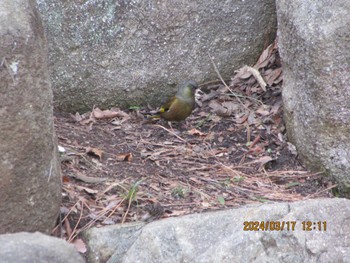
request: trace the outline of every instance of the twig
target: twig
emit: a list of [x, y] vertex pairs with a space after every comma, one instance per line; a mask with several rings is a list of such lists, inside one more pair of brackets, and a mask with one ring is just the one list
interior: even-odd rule
[[262, 105], [264, 105], [264, 103], [258, 99], [251, 97], [235, 93], [236, 94], [226, 94], [229, 96], [233, 96], [247, 99], [255, 101]]
[[111, 211], [107, 217], [108, 218], [110, 218], [117, 209], [118, 208], [119, 208], [126, 198], [122, 199], [118, 204], [116, 204], [115, 208]]
[[[238, 101], [247, 109], [248, 109], [248, 107], [244, 105], [240, 99], [240, 97], [243, 98], [245, 98], [256, 101], [264, 105], [262, 102], [257, 99], [250, 97], [238, 94], [232, 91], [232, 89], [226, 84], [221, 75], [218, 69], [209, 53], [208, 54], [210, 59], [213, 65], [214, 69], [221, 81], [224, 85], [231, 93], [234, 97], [235, 96]], [[249, 72], [254, 76], [264, 91], [266, 91], [266, 85], [265, 81], [262, 78], [259, 72], [253, 68], [246, 66], [249, 68]], [[264, 84], [265, 83], [265, 86], [263, 86]]]
[[121, 224], [124, 224], [126, 217], [130, 209], [131, 204], [133, 200], [130, 198], [128, 204], [127, 210], [124, 215], [122, 220]]
[[318, 195], [319, 194], [330, 190], [338, 186], [339, 185], [336, 184], [332, 185], [328, 187], [325, 189], [323, 189], [315, 193], [311, 194], [309, 194], [309, 195], [305, 197], [305, 199], [309, 199], [313, 197]]
[[240, 104], [246, 108], [247, 108], [243, 103], [237, 94], [231, 90], [229, 86], [226, 84], [221, 75], [216, 65], [213, 60], [213, 59], [210, 54], [209, 52], [208, 55], [211, 61], [215, 71], [217, 74], [219, 78], [224, 85], [236, 98], [240, 103]]
[[75, 226], [72, 232], [72, 235], [68, 238], [68, 242], [71, 242], [77, 235], [76, 230], [82, 217], [84, 208], [84, 204], [82, 200], [80, 200], [81, 202], [81, 209], [78, 221], [77, 221]]
[[[67, 214], [61, 221], [62, 222], [66, 221], [65, 220], [71, 213], [74, 208], [75, 207], [76, 207], [79, 202], [83, 197], [81, 197], [69, 210]], [[57, 230], [57, 229], [60, 225], [59, 223], [52, 231], [52, 233]]]
[[180, 140], [186, 143], [188, 142], [179, 136], [174, 132], [166, 128], [161, 125], [157, 124], [156, 124], [153, 126], [159, 127], [167, 131], [172, 134]]

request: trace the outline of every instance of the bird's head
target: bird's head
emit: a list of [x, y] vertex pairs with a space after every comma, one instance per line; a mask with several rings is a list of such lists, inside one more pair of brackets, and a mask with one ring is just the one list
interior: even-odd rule
[[178, 89], [178, 94], [176, 94], [182, 97], [189, 98], [190, 98], [194, 96], [194, 93], [198, 86], [197, 82], [193, 80], [188, 80], [190, 81], [186, 81], [183, 85], [180, 85]]

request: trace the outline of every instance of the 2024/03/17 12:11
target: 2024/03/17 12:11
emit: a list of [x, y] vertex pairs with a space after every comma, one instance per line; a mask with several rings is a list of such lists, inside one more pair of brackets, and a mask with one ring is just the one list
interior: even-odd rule
[[[296, 229], [297, 222], [295, 221], [244, 221], [243, 226], [243, 231], [295, 231]], [[326, 231], [327, 229], [327, 225], [326, 221], [321, 222], [321, 221], [314, 222], [310, 221], [302, 221], [301, 224], [302, 225], [301, 230], [306, 231]]]

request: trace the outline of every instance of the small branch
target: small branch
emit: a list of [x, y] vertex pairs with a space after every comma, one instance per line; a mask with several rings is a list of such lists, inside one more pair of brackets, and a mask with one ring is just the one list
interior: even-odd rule
[[246, 107], [241, 100], [237, 94], [231, 90], [229, 86], [226, 84], [221, 75], [216, 65], [213, 60], [213, 59], [209, 53], [208, 54], [208, 55], [211, 61], [215, 71], [217, 74], [219, 78], [223, 84], [236, 98], [240, 103], [240, 104], [246, 108]]
[[165, 130], [170, 133], [176, 137], [180, 140], [186, 143], [188, 142], [179, 136], [174, 132], [162, 126], [162, 125], [157, 124], [153, 126], [159, 127]]

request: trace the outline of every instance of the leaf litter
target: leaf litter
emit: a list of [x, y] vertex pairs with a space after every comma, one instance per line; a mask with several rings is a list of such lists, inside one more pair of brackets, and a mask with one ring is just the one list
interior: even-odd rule
[[228, 83], [224, 82], [216, 68], [220, 80], [202, 84], [196, 95], [197, 107], [184, 124], [172, 124], [173, 129], [165, 122], [161, 120], [156, 124], [146, 124], [142, 113], [146, 110], [135, 108], [127, 112], [116, 108], [108, 110], [93, 109], [91, 113], [73, 114], [55, 113], [55, 125], [59, 140], [63, 178], [63, 200], [59, 223], [52, 234], [74, 242], [84, 251], [84, 246], [78, 238], [79, 233], [93, 226], [100, 226], [127, 222], [142, 221], [148, 222], [162, 218], [242, 206], [246, 204], [266, 202], [286, 202], [332, 196], [331, 189], [337, 185], [320, 174], [307, 171], [301, 164], [291, 143], [287, 142], [283, 116], [281, 89], [283, 78], [276, 42], [264, 50], [257, 63], [252, 67], [245, 66], [238, 70]]

